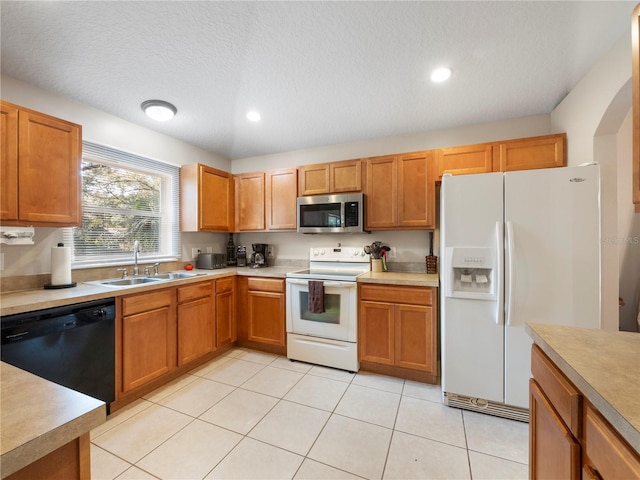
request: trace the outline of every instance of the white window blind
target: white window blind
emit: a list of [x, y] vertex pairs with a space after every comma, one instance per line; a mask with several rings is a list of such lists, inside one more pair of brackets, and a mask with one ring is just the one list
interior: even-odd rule
[[99, 266], [128, 263], [132, 260], [133, 242], [138, 239], [140, 246], [139, 263], [175, 260], [180, 257], [179, 207], [179, 167], [171, 165], [88, 142], [83, 142], [82, 181], [82, 226], [66, 229], [63, 235], [65, 245], [73, 246], [73, 266]]

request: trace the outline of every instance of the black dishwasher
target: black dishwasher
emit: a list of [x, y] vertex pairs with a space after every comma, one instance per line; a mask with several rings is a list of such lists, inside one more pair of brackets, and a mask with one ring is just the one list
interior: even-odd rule
[[111, 298], [1, 317], [1, 357], [2, 361], [64, 386], [104, 401], [109, 412], [109, 405], [115, 398], [115, 300]]

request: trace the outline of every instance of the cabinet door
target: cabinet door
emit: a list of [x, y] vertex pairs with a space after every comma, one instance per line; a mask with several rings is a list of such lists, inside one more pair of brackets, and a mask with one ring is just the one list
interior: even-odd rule
[[299, 179], [299, 187], [298, 191], [301, 196], [308, 195], [326, 194], [330, 193], [330, 164], [314, 164], [299, 167], [298, 171]]
[[394, 305], [387, 303], [365, 301], [361, 301], [359, 307], [359, 328], [358, 332], [359, 344], [359, 359], [362, 361], [368, 361], [388, 365], [394, 365]]
[[248, 290], [248, 340], [280, 346], [285, 346], [285, 309], [284, 294], [280, 293], [255, 291]]
[[[223, 231], [225, 232], [233, 230], [233, 206], [234, 192], [233, 179], [231, 175], [225, 172], [208, 167], [203, 165], [199, 165], [199, 179], [197, 211], [198, 219], [198, 230], [207, 231]], [[186, 208], [192, 210], [196, 209], [195, 205], [183, 205], [183, 210]], [[187, 212], [180, 212], [184, 214]]]
[[331, 193], [358, 192], [362, 190], [361, 173], [362, 165], [360, 160], [352, 160], [350, 161], [334, 162], [330, 164], [330, 187]]
[[81, 160], [81, 126], [34, 112], [20, 110], [18, 132], [19, 137], [18, 154], [18, 218], [22, 220], [42, 225], [61, 226], [77, 226], [81, 224], [81, 207], [80, 200], [81, 178], [80, 172]]
[[530, 379], [530, 440], [529, 479], [559, 479], [576, 480], [580, 478], [580, 446], [569, 430], [555, 411], [552, 405], [546, 397], [535, 380]]
[[177, 347], [178, 361], [179, 366], [190, 362], [214, 350], [215, 346], [214, 329], [214, 305], [211, 297], [205, 297], [178, 305], [177, 311], [178, 319], [177, 331], [178, 339]]
[[236, 222], [235, 229], [238, 231], [253, 231], [265, 229], [265, 177], [263, 172], [257, 172], [255, 173], [243, 174], [235, 176], [236, 186]]
[[434, 335], [433, 326], [433, 309], [429, 306], [403, 305], [395, 305], [395, 366], [430, 372], [437, 374], [437, 359], [434, 352], [437, 340]]
[[122, 372], [123, 392], [127, 392], [145, 384], [154, 379], [167, 373], [176, 366], [176, 336], [175, 309], [169, 306], [160, 308], [124, 317], [122, 324]]
[[235, 315], [235, 300], [233, 284], [234, 282], [234, 277], [222, 279], [216, 281], [216, 347], [218, 347], [235, 342], [237, 338], [236, 334]]
[[640, 479], [640, 457], [620, 436], [606, 420], [588, 402], [586, 408], [584, 435], [585, 455], [584, 462], [603, 479]]
[[5, 102], [0, 102], [0, 205], [0, 220], [18, 220], [18, 108]]
[[565, 145], [566, 141], [566, 134], [558, 134], [503, 142], [499, 143], [494, 149], [494, 171], [508, 171], [560, 167], [566, 165]]
[[425, 228], [434, 226], [434, 198], [433, 184], [428, 177], [430, 157], [430, 152], [419, 152], [415, 154], [400, 156], [398, 160], [398, 226], [410, 228]]
[[473, 145], [441, 149], [437, 151], [438, 177], [441, 178], [443, 174], [448, 173], [455, 175], [466, 174], [487, 173], [492, 171], [492, 144], [480, 144]]
[[297, 168], [266, 171], [266, 200], [267, 226], [269, 230], [295, 230], [297, 227], [296, 214], [296, 204], [298, 184], [297, 177]]
[[366, 182], [366, 227], [369, 229], [380, 229], [396, 227], [398, 222], [397, 211], [398, 211], [397, 194], [397, 164], [396, 157], [392, 156], [385, 157], [369, 158], [366, 162], [367, 167]]

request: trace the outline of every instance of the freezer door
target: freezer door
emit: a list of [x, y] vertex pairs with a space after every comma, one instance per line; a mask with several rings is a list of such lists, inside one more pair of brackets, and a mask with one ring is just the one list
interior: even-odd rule
[[[503, 402], [503, 340], [502, 309], [502, 278], [500, 266], [502, 262], [503, 174], [497, 173], [480, 175], [448, 176], [443, 177], [441, 192], [441, 219], [440, 228], [441, 252], [450, 251], [450, 247], [475, 247], [495, 249], [496, 263], [497, 295], [492, 299], [457, 298], [447, 295], [447, 288], [441, 288], [442, 348], [442, 373], [443, 391], [500, 402]], [[441, 284], [448, 285], [451, 281], [451, 257], [443, 254], [441, 269]]]
[[528, 408], [528, 381], [530, 377], [530, 352], [531, 340], [524, 330], [524, 322], [577, 326], [588, 328], [600, 328], [600, 245], [599, 166], [557, 168], [505, 173], [505, 292], [506, 304], [505, 327], [505, 403]]

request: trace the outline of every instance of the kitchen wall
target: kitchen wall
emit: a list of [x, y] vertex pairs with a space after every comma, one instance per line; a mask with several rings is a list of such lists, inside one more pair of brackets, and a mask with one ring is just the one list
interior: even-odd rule
[[[601, 256], [602, 310], [603, 328], [610, 330], [637, 330], [630, 319], [635, 308], [631, 305], [631, 313], [626, 309], [624, 317], [619, 317], [618, 297], [623, 293], [620, 285], [624, 284], [624, 292], [636, 292], [640, 283], [639, 269], [632, 268], [640, 255], [640, 242], [633, 244], [638, 221], [631, 212], [633, 208], [630, 188], [631, 182], [632, 149], [630, 112], [631, 106], [631, 47], [630, 32], [626, 32], [610, 51], [599, 60], [551, 114], [551, 128], [566, 131], [568, 140], [568, 165], [574, 165], [594, 161], [601, 165]], [[633, 298], [628, 298], [629, 303], [634, 304]]]
[[640, 215], [636, 214], [633, 206], [629, 201], [632, 195], [632, 113], [630, 110], [624, 120], [619, 132], [616, 136], [618, 165], [617, 174], [618, 193], [617, 197], [618, 209], [618, 234], [615, 240], [618, 250], [619, 286], [619, 295], [624, 301], [624, 306], [619, 307], [620, 317], [620, 329], [627, 331], [637, 331], [640, 327], [638, 323], [638, 308], [640, 308]]

